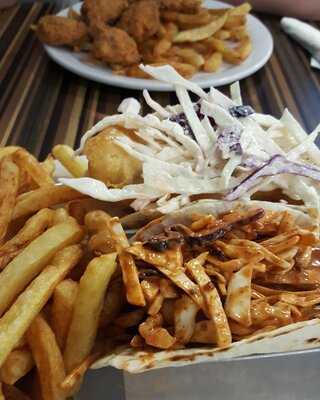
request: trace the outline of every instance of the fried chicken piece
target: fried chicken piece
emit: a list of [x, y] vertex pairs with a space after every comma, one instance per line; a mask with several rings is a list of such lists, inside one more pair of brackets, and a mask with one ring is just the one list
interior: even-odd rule
[[108, 23], [112, 22], [119, 18], [122, 13], [128, 6], [128, 0], [84, 0], [81, 12], [85, 19], [89, 24], [92, 29], [97, 25]]
[[99, 35], [95, 39], [93, 44], [92, 53], [94, 57], [103, 61], [107, 63], [112, 64], [128, 65], [137, 63], [140, 61], [140, 57], [137, 46], [136, 42], [123, 30], [113, 27], [107, 27], [107, 26], [100, 30]]
[[160, 0], [160, 7], [168, 10], [186, 13], [194, 13], [198, 12], [201, 6], [202, 2], [202, 0]]
[[87, 38], [88, 30], [87, 26], [83, 22], [74, 20], [75, 19], [52, 15], [46, 15], [41, 18], [38, 23], [36, 32], [39, 39], [43, 42], [50, 45], [63, 45], [74, 46], [80, 44]]
[[128, 32], [137, 42], [141, 42], [153, 36], [159, 30], [160, 26], [160, 20], [159, 7], [158, 3], [154, 0], [140, 0], [133, 3], [124, 11], [118, 24], [118, 27]]

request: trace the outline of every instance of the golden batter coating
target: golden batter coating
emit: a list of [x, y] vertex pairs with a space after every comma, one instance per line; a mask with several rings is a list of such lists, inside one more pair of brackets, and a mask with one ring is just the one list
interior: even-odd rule
[[124, 11], [118, 24], [119, 28], [126, 30], [137, 42], [141, 42], [153, 36], [159, 30], [160, 26], [160, 22], [159, 7], [158, 3], [154, 0], [140, 0], [133, 3]]
[[39, 21], [36, 32], [39, 39], [43, 42], [50, 45], [64, 45], [73, 46], [79, 44], [87, 38], [88, 30], [87, 26], [81, 21], [77, 21], [77, 20], [60, 16], [51, 15], [47, 15], [42, 17]]

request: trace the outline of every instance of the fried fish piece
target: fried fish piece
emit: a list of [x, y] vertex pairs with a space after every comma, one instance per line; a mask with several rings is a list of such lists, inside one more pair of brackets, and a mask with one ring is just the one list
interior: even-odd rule
[[93, 35], [97, 32], [97, 27], [102, 26], [107, 23], [111, 23], [118, 19], [123, 12], [128, 6], [128, 0], [114, 0], [110, 1], [106, 0], [84, 0], [81, 10], [81, 14], [90, 27], [90, 30]]
[[131, 156], [117, 144], [115, 143], [113, 139], [120, 136], [129, 135], [131, 134], [123, 128], [119, 127], [109, 127], [90, 139], [85, 143], [84, 154], [87, 156], [89, 165], [88, 171], [88, 175], [93, 178], [103, 181], [108, 187], [121, 187], [126, 185], [140, 182], [141, 178], [142, 168], [141, 162]]
[[74, 19], [60, 16], [52, 15], [46, 15], [41, 18], [38, 23], [36, 32], [39, 39], [43, 42], [50, 45], [63, 45], [72, 46], [80, 44], [87, 39], [88, 30], [87, 26], [81, 21], [77, 21]]
[[140, 43], [156, 34], [160, 27], [160, 18], [159, 7], [158, 3], [154, 0], [140, 0], [131, 4], [123, 13], [118, 24], [118, 27], [126, 31], [130, 35], [138, 42]]
[[94, 57], [107, 63], [123, 65], [129, 65], [137, 63], [140, 61], [140, 57], [136, 42], [123, 30], [113, 27], [107, 27], [107, 26], [102, 29], [100, 26], [99, 33], [95, 38], [93, 43], [92, 52]]
[[160, 7], [167, 10], [180, 12], [187, 13], [195, 13], [199, 11], [202, 3], [202, 0], [159, 0], [160, 2]]

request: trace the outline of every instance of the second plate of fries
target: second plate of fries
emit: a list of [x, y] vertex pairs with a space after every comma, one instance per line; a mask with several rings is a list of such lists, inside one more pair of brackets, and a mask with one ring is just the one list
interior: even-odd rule
[[[263, 66], [271, 56], [273, 49], [273, 39], [267, 28], [255, 17], [249, 14], [251, 6], [247, 3], [235, 8], [229, 8], [227, 4], [217, 1], [206, 1], [196, 14], [188, 14], [172, 11], [161, 11], [161, 26], [162, 30], [152, 42], [152, 52], [150, 56], [149, 40], [138, 47], [142, 58], [142, 63], [157, 66], [165, 64], [171, 65], [183, 76], [196, 82], [200, 87], [221, 86], [251, 75]], [[172, 90], [170, 85], [147, 78], [139, 68], [139, 64], [127, 66], [115, 65], [109, 66], [98, 61], [91, 59], [87, 52], [76, 52], [69, 48], [57, 47], [45, 45], [45, 49], [50, 57], [61, 66], [76, 74], [95, 81], [116, 86], [134, 89], [144, 88], [157, 91]], [[72, 10], [73, 15], [80, 15], [82, 3], [77, 3]], [[61, 11], [58, 15], [63, 16], [70, 16], [70, 8]]]

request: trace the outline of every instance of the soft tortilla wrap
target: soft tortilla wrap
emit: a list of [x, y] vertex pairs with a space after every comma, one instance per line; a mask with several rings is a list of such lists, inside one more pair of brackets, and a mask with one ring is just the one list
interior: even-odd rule
[[247, 356], [255, 354], [266, 354], [310, 349], [319, 347], [320, 343], [320, 319], [314, 319], [309, 321], [288, 325], [270, 332], [258, 334], [246, 339], [233, 343], [230, 347], [223, 349], [215, 348], [204, 346], [203, 347], [169, 351], [141, 351], [131, 348], [122, 348], [98, 361], [91, 367], [95, 369], [111, 366], [132, 373], [139, 373], [156, 369], [168, 367], [177, 367], [200, 363], [234, 359], [238, 357]]
[[[175, 367], [199, 363], [226, 360], [256, 354], [265, 354], [312, 349], [320, 346], [320, 318], [296, 323], [281, 327], [272, 331], [257, 334], [250, 337], [233, 343], [228, 348], [218, 348], [210, 346], [202, 346], [177, 350], [158, 351], [154, 350], [144, 350], [127, 347], [119, 347], [112, 353], [99, 360], [91, 367], [95, 369], [110, 366], [133, 373], [137, 373], [165, 367]], [[132, 240], [136, 237], [146, 237], [159, 232], [160, 226], [173, 223], [186, 223], [194, 213], [207, 214], [218, 214], [232, 210], [242, 210], [260, 207], [266, 210], [281, 211], [288, 211], [295, 216], [297, 225], [303, 228], [316, 227], [317, 223], [308, 212], [307, 208], [300, 206], [294, 206], [283, 204], [258, 201], [238, 202], [231, 202], [212, 200], [200, 200], [170, 215], [165, 216], [150, 223], [140, 230]]]

